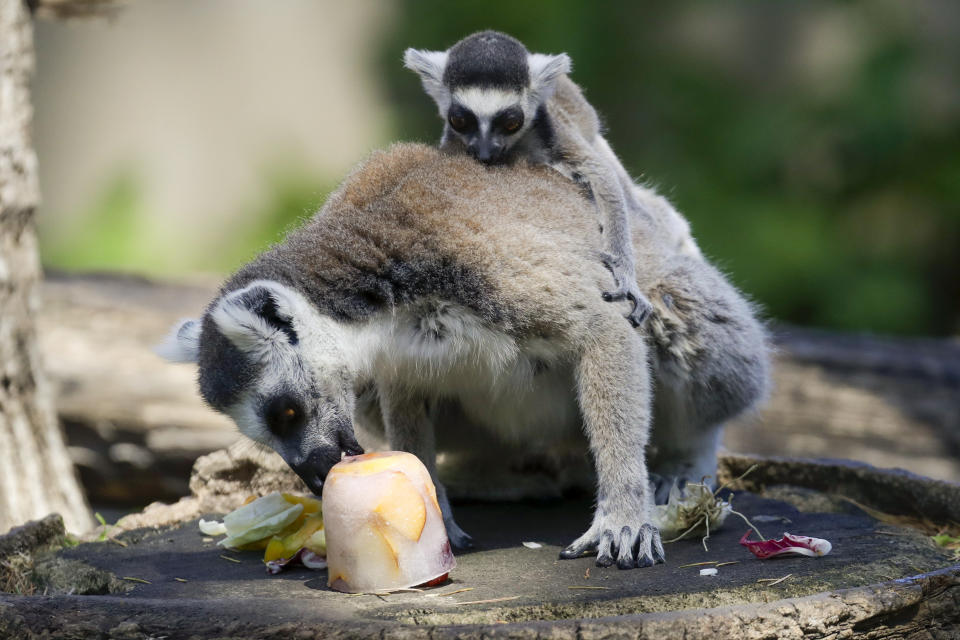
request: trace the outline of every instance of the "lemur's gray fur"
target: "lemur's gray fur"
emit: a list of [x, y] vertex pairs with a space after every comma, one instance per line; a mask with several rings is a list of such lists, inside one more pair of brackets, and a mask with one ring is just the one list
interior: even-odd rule
[[520, 159], [550, 165], [589, 188], [596, 201], [606, 241], [603, 262], [614, 274], [615, 288], [602, 294], [609, 301], [628, 299], [634, 303], [627, 317], [637, 327], [652, 309], [649, 301], [635, 285], [635, 258], [629, 237], [637, 216], [644, 215], [633, 192], [634, 184], [602, 135], [599, 118], [576, 84], [568, 78], [572, 63], [567, 55], [530, 54], [521, 42], [500, 32], [484, 31], [470, 35], [443, 52], [408, 49], [405, 53], [405, 66], [419, 74], [426, 92], [435, 100], [444, 123], [441, 146], [445, 151], [465, 153], [486, 164], [510, 163]]
[[[373, 413], [384, 424], [391, 448], [416, 453], [436, 478], [434, 433], [488, 429], [517, 446], [537, 440], [565, 441], [586, 434], [597, 473], [597, 504], [590, 529], [562, 552], [565, 559], [593, 550], [601, 566], [644, 567], [664, 559], [658, 533], [648, 524], [655, 491], [649, 482], [646, 451], [652, 420], [651, 460], [664, 481], [692, 479], [715, 473], [716, 440], [721, 423], [751, 408], [767, 390], [768, 362], [765, 336], [749, 305], [716, 269], [668, 244], [669, 231], [655, 225], [633, 236], [639, 288], [650, 293], [654, 309], [643, 329], [633, 329], [621, 319], [624, 306], [604, 303], [597, 294], [610, 284], [610, 274], [598, 259], [604, 240], [588, 214], [593, 206], [573, 183], [544, 166], [485, 167], [463, 155], [451, 155], [423, 145], [402, 144], [374, 154], [353, 173], [309, 222], [230, 277], [201, 318], [176, 326], [164, 351], [170, 359], [198, 362], [200, 391], [210, 406], [231, 416], [244, 434], [278, 451], [316, 493], [341, 453], [358, 453], [353, 422]], [[443, 486], [437, 487], [450, 540], [461, 548], [471, 540], [454, 522]], [[669, 207], [664, 200], [647, 200], [643, 207]]]

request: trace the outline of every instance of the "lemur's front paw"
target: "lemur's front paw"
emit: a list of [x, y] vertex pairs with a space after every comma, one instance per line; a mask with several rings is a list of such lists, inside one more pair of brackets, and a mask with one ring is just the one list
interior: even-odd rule
[[454, 521], [452, 517], [444, 517], [444, 523], [448, 538], [453, 548], [460, 550], [471, 549], [474, 545], [473, 538], [468, 534]]
[[560, 553], [560, 559], [570, 559], [580, 557], [586, 552], [596, 552], [596, 565], [600, 567], [610, 567], [615, 561], [619, 569], [646, 568], [665, 561], [665, 555], [659, 531], [650, 524], [614, 525], [611, 518], [594, 524], [589, 530]]
[[633, 307], [626, 317], [633, 327], [639, 327], [653, 310], [653, 305], [639, 289], [635, 279], [635, 269], [632, 263], [627, 264], [625, 261], [610, 254], [604, 253], [602, 257], [603, 264], [611, 271], [615, 281], [616, 288], [611, 291], [606, 291], [602, 294], [605, 301], [611, 302], [624, 300], [628, 300], [633, 303]]

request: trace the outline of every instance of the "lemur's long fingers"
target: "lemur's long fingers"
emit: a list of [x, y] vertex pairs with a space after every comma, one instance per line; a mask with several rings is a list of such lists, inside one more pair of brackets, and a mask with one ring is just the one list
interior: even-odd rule
[[644, 534], [650, 536], [654, 562], [656, 564], [665, 563], [665, 552], [659, 530], [651, 525], [647, 524], [642, 527], [642, 532], [648, 531]]
[[598, 546], [598, 551], [596, 561], [597, 567], [610, 567], [615, 561], [613, 554], [615, 540], [613, 533], [608, 530], [602, 533]]
[[641, 528], [637, 539], [636, 556], [636, 566], [640, 568], [646, 568], [665, 561], [664, 551], [659, 532], [656, 528], [648, 524], [644, 524]]
[[630, 294], [625, 290], [618, 290], [610, 292], [603, 292], [602, 295], [603, 299], [608, 302], [619, 301], [623, 300], [628, 298]]
[[635, 567], [635, 563], [634, 542], [637, 537], [634, 531], [628, 526], [623, 526], [619, 535], [617, 565], [619, 569], [631, 569]]
[[597, 545], [596, 540], [592, 541], [585, 539], [581, 539], [576, 541], [561, 551], [559, 555], [560, 559], [573, 559], [581, 557], [588, 553], [592, 554], [596, 551]]

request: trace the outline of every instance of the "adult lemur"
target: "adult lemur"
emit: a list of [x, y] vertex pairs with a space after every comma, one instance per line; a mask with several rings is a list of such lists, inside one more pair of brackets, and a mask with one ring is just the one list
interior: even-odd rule
[[[200, 393], [212, 407], [231, 416], [244, 434], [276, 450], [316, 493], [341, 454], [359, 452], [353, 426], [373, 414], [384, 426], [391, 447], [417, 454], [435, 476], [435, 436], [469, 439], [477, 429], [490, 430], [515, 447], [588, 440], [597, 475], [597, 503], [590, 529], [562, 552], [564, 558], [595, 550], [600, 566], [644, 567], [664, 558], [658, 534], [648, 523], [652, 498], [645, 455], [652, 420], [656, 470], [670, 481], [715, 473], [716, 438], [722, 422], [746, 410], [765, 392], [768, 366], [764, 335], [747, 302], [709, 264], [670, 248], [657, 230], [633, 236], [640, 288], [650, 293], [655, 307], [642, 332], [622, 320], [625, 305], [608, 305], [598, 296], [610, 274], [596, 258], [604, 243], [590, 214], [593, 206], [572, 182], [544, 166], [485, 167], [464, 155], [451, 155], [423, 145], [397, 145], [372, 157], [346, 180], [314, 218], [231, 277], [200, 319], [177, 326], [165, 351], [169, 358], [199, 362]], [[438, 482], [438, 496], [452, 543], [463, 547], [470, 539], [455, 523], [443, 487]]]
[[[590, 188], [599, 209], [606, 243], [603, 260], [614, 276], [615, 288], [602, 294], [609, 301], [628, 299], [634, 304], [627, 318], [637, 327], [651, 310], [650, 303], [636, 286], [635, 259], [630, 239], [632, 225], [649, 220], [651, 214], [640, 209], [635, 186], [602, 134], [598, 116], [581, 91], [568, 77], [572, 63], [567, 55], [530, 54], [521, 42], [503, 33], [485, 31], [470, 35], [443, 52], [408, 49], [405, 53], [405, 65], [420, 75], [425, 91], [436, 101], [444, 125], [440, 148], [453, 152], [465, 152], [484, 164], [511, 163], [521, 158], [550, 166]], [[680, 216], [659, 222], [675, 226], [674, 244], [686, 245], [697, 251], [685, 221]]]

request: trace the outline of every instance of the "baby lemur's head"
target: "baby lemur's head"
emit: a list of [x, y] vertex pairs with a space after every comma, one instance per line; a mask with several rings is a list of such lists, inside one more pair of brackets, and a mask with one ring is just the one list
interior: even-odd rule
[[571, 60], [566, 54], [552, 55], [530, 53], [521, 42], [505, 34], [493, 31], [483, 31], [468, 36], [445, 51], [406, 50], [404, 58], [405, 66], [419, 74], [426, 92], [434, 99], [445, 122], [444, 139], [458, 138], [471, 155], [479, 161], [488, 164], [502, 163], [510, 159], [512, 150], [534, 127], [538, 120], [544, 118], [544, 105], [553, 92], [557, 79], [571, 70]]

